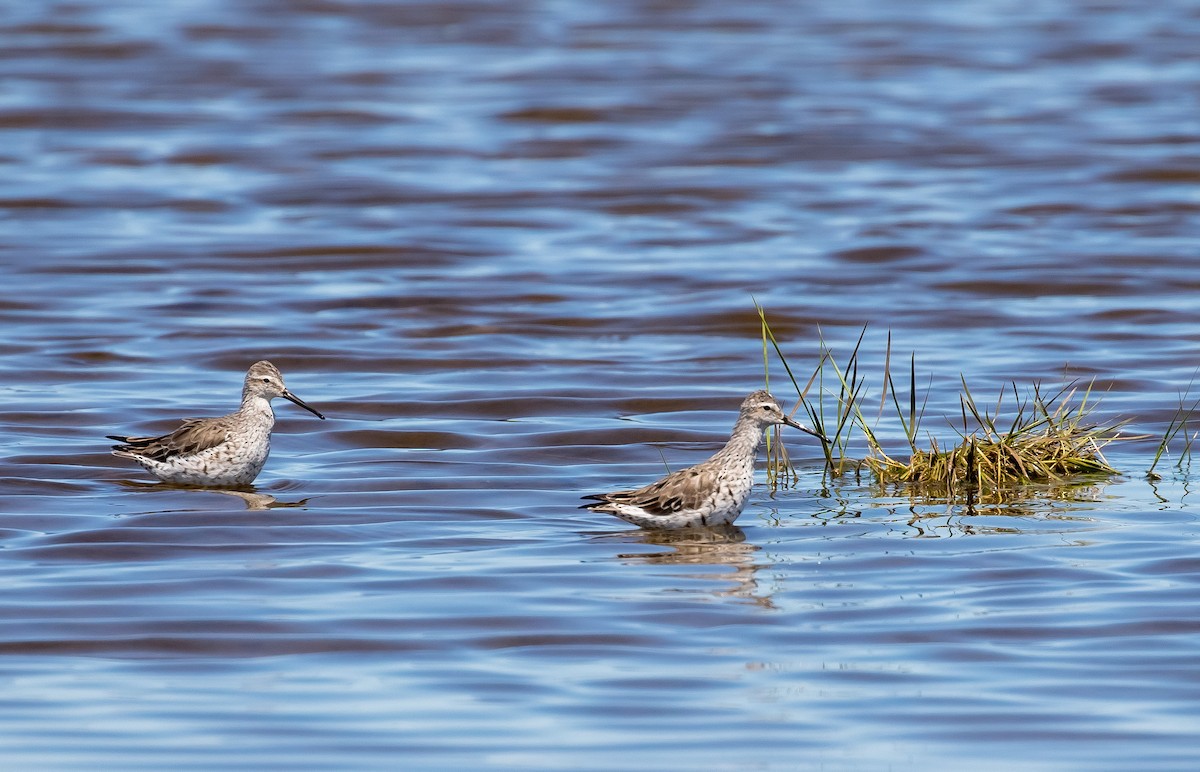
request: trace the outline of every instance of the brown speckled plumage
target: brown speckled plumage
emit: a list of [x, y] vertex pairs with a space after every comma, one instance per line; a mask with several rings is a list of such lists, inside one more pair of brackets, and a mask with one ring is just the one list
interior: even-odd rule
[[159, 479], [170, 482], [215, 487], [248, 485], [258, 476], [269, 454], [271, 430], [275, 421], [269, 400], [281, 396], [324, 419], [321, 414], [288, 391], [279, 370], [268, 361], [259, 361], [250, 367], [244, 381], [241, 406], [238, 411], [221, 417], [185, 419], [179, 428], [168, 434], [151, 437], [108, 436], [122, 444], [113, 446], [113, 455], [134, 460]]
[[786, 416], [772, 395], [761, 389], [751, 394], [743, 401], [729, 441], [723, 448], [703, 463], [677, 471], [643, 488], [584, 496], [599, 502], [584, 505], [585, 509], [610, 514], [644, 528], [669, 529], [730, 524], [739, 516], [745, 505], [752, 487], [755, 461], [764, 430], [779, 423], [789, 425], [825, 440], [820, 435]]

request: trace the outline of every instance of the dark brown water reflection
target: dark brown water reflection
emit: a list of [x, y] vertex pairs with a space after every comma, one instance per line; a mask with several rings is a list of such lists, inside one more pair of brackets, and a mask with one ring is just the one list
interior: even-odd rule
[[[1162, 432], [1197, 365], [1200, 209], [1200, 14], [1193, 3], [665, 3], [109, 2], [14, 3], [0, 15], [0, 262], [0, 410], [7, 440], [0, 466], [0, 755], [6, 768], [797, 768], [1193, 769], [1200, 752], [1200, 561], [1190, 473], [1144, 482], [1154, 442], [1129, 442], [1109, 456], [1128, 476], [974, 512], [821, 478], [817, 447], [790, 440], [802, 476], [794, 489], [757, 495], [734, 531], [660, 539], [577, 509], [578, 495], [647, 479], [702, 457], [722, 441], [740, 397], [762, 382], [754, 297], [766, 305], [795, 363], [812, 366], [819, 333], [844, 350], [868, 322], [866, 363], [881, 364], [886, 330], [932, 379], [929, 428], [956, 411], [959, 372], [982, 394], [1009, 382], [1096, 377], [1106, 414], [1133, 417], [1135, 431]], [[228, 411], [248, 363], [271, 358], [328, 422], [281, 404], [275, 452], [252, 497], [164, 488], [106, 452], [105, 433], [164, 430], [178, 417]]]

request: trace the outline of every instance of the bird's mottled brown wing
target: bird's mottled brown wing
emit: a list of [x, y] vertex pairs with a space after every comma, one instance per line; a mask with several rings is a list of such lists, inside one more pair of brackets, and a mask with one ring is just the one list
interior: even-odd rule
[[639, 489], [627, 491], [621, 491], [589, 497], [613, 503], [627, 504], [639, 507], [648, 514], [666, 516], [680, 511], [696, 509], [703, 503], [713, 484], [712, 473], [703, 467], [692, 467], [675, 472], [656, 482]]
[[155, 437], [109, 437], [125, 443], [112, 449], [128, 452], [154, 460], [161, 461], [180, 455], [192, 455], [217, 446], [227, 441], [229, 434], [229, 423], [223, 418], [186, 419], [180, 427], [169, 434]]

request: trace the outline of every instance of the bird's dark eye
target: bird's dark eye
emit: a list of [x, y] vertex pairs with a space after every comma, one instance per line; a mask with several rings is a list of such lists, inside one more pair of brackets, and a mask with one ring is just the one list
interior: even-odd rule
[[260, 380], [265, 383], [270, 383], [271, 379], [268, 377], [264, 377]]

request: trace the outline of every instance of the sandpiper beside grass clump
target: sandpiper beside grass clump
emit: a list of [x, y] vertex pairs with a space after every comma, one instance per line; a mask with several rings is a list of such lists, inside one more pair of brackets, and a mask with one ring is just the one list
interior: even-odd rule
[[246, 486], [253, 482], [265, 464], [270, 451], [270, 437], [275, 418], [270, 402], [274, 397], [282, 397], [307, 410], [323, 420], [323, 415], [290, 392], [285, 385], [280, 371], [268, 361], [258, 361], [250, 367], [245, 377], [240, 409], [222, 417], [185, 419], [180, 427], [168, 434], [150, 437], [107, 436], [123, 444], [112, 446], [113, 455], [134, 460], [156, 477], [166, 482], [207, 487]]
[[774, 397], [764, 389], [752, 393], [743, 401], [729, 440], [723, 448], [707, 460], [695, 466], [680, 470], [642, 488], [585, 496], [598, 502], [586, 504], [582, 508], [609, 514], [643, 528], [668, 530], [731, 524], [742, 512], [752, 489], [756, 457], [765, 432], [769, 427], [783, 425], [791, 426], [826, 441], [822, 435], [787, 416]]
[[[1119, 474], [1103, 455], [1102, 448], [1119, 439], [1134, 439], [1120, 433], [1125, 421], [1108, 424], [1092, 422], [1092, 388], [1070, 384], [1048, 394], [1037, 383], [1022, 393], [1015, 383], [1001, 391], [993, 410], [981, 408], [963, 377], [960, 398], [961, 425], [949, 424], [957, 438], [945, 445], [929, 434], [927, 447], [921, 446], [921, 430], [928, 393], [919, 401], [914, 354], [910, 359], [907, 400], [901, 401], [891, 371], [891, 340], [889, 336], [880, 388], [878, 417], [872, 422], [863, 404], [869, 392], [858, 362], [865, 326], [847, 360], [839, 364], [822, 339], [820, 362], [804, 387], [800, 386], [769, 326], [764, 309], [756, 304], [761, 323], [765, 358], [770, 346], [780, 358], [815, 429], [831, 439], [825, 447], [827, 474], [834, 477], [865, 472], [881, 485], [904, 486], [913, 493], [941, 498], [1001, 502], [1025, 484], [1060, 482], [1076, 476]], [[903, 451], [888, 451], [879, 439], [878, 424], [889, 402], [906, 442]], [[781, 447], [769, 453], [768, 480], [774, 486], [796, 475]], [[852, 446], [865, 448], [865, 455], [856, 458], [849, 453]], [[819, 388], [817, 399], [805, 398], [815, 384]]]

